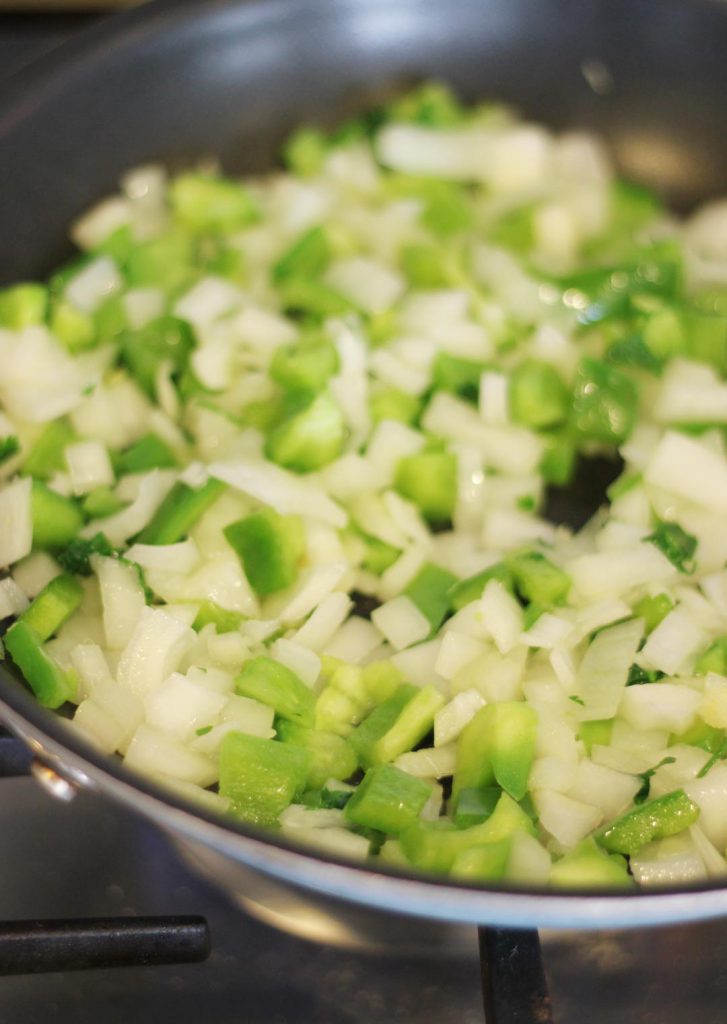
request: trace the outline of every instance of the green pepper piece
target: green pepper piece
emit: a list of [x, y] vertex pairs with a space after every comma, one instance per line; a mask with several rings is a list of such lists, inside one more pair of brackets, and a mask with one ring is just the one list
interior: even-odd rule
[[570, 577], [546, 558], [540, 551], [527, 551], [508, 556], [504, 563], [514, 579], [517, 591], [528, 601], [544, 607], [564, 604], [572, 585]]
[[696, 822], [699, 817], [700, 809], [687, 795], [684, 790], [679, 789], [642, 804], [610, 824], [596, 837], [599, 844], [609, 852], [630, 855], [636, 853], [649, 842], [680, 833]]
[[302, 520], [296, 515], [284, 516], [267, 507], [224, 528], [224, 535], [240, 559], [247, 578], [254, 590], [261, 595], [274, 593], [291, 585], [297, 578], [299, 565], [305, 550], [305, 538]]
[[553, 864], [549, 880], [552, 885], [565, 888], [580, 889], [596, 889], [604, 886], [613, 887], [634, 888], [635, 882], [629, 874], [625, 860], [617, 855], [610, 855], [600, 847], [592, 837], [584, 840], [576, 847]]
[[219, 758], [219, 793], [230, 800], [234, 813], [242, 819], [257, 825], [273, 825], [281, 813], [305, 787], [311, 755], [303, 748], [237, 732], [230, 732], [222, 739]]
[[23, 468], [24, 475], [29, 475], [41, 480], [48, 480], [58, 471], [65, 469], [65, 448], [74, 442], [77, 438], [73, 430], [66, 420], [58, 419], [45, 426], [42, 432], [29, 451], [24, 461]]
[[487, 705], [479, 710], [465, 728], [458, 739], [456, 762], [452, 793], [456, 810], [461, 791], [466, 788], [484, 788], [496, 781], [514, 800], [521, 800], [527, 791], [527, 784], [534, 757], [538, 714], [524, 702], [511, 701]]
[[189, 173], [185, 173], [174, 179], [169, 187], [169, 197], [175, 218], [186, 229], [193, 232], [212, 233], [230, 232], [244, 227], [257, 220], [259, 216], [257, 207], [249, 193], [240, 183], [217, 176]]
[[386, 419], [395, 420], [409, 424], [415, 423], [421, 411], [421, 401], [417, 396], [411, 395], [394, 388], [384, 388], [373, 393], [369, 401], [371, 416], [374, 424]]
[[316, 226], [305, 231], [279, 259], [272, 268], [272, 281], [278, 285], [287, 280], [298, 278], [312, 279], [317, 277], [326, 269], [331, 257], [331, 248], [326, 233], [322, 227]]
[[83, 589], [80, 583], [69, 574], [61, 574], [50, 581], [40, 592], [34, 600], [18, 619], [29, 627], [42, 643], [48, 640], [77, 609], [83, 598]]
[[432, 563], [425, 563], [415, 576], [401, 592], [413, 602], [429, 621], [434, 633], [439, 629], [450, 610], [450, 600], [449, 595], [452, 588], [458, 581], [456, 576], [448, 571]]
[[40, 481], [34, 479], [32, 483], [31, 508], [33, 527], [33, 547], [41, 549], [51, 549], [64, 547], [72, 541], [83, 525], [83, 516], [81, 510], [73, 500], [56, 493]]
[[70, 673], [64, 672], [54, 659], [47, 653], [40, 638], [27, 623], [19, 620], [12, 625], [3, 638], [4, 645], [38, 700], [43, 706], [54, 709], [59, 707], [67, 701], [75, 699], [77, 687], [76, 678]]
[[531, 835], [535, 832], [533, 824], [525, 812], [507, 793], [503, 793], [490, 817], [484, 823], [460, 830], [446, 820], [429, 822], [420, 820], [402, 832], [400, 836], [403, 851], [412, 865], [427, 871], [446, 873], [450, 871], [457, 855], [470, 848], [510, 838], [516, 831], [524, 831]]
[[570, 405], [567, 389], [560, 375], [550, 364], [533, 359], [528, 359], [515, 368], [510, 377], [509, 391], [511, 415], [514, 421], [536, 430], [555, 426], [563, 422], [567, 417]]
[[716, 639], [698, 658], [694, 670], [696, 675], [705, 675], [711, 671], [720, 675], [727, 675], [727, 636], [723, 636]]
[[479, 394], [480, 378], [487, 365], [479, 361], [454, 356], [444, 352], [438, 352], [432, 364], [432, 387], [436, 390], [449, 391], [459, 395], [469, 401], [476, 402]]
[[182, 483], [175, 484], [154, 515], [152, 519], [139, 536], [138, 541], [144, 544], [168, 545], [176, 543], [184, 539], [194, 525], [226, 489], [226, 484], [211, 477], [204, 485], [196, 489]]
[[511, 847], [511, 841], [509, 837], [494, 842], [471, 847], [458, 853], [453, 862], [450, 872], [452, 877], [464, 880], [495, 881], [502, 880], [505, 874]]
[[355, 753], [349, 742], [339, 735], [310, 728], [291, 721], [281, 720], [276, 724], [276, 731], [280, 740], [306, 750], [310, 755], [307, 786], [311, 788], [322, 788], [329, 779], [345, 780], [352, 776], [358, 767], [358, 761]]
[[406, 706], [418, 692], [417, 688], [409, 684], [401, 684], [388, 698], [383, 700], [350, 734], [349, 743], [356, 753], [361, 764], [365, 769], [377, 763], [375, 753], [377, 743], [394, 725]]
[[335, 459], [342, 451], [347, 432], [344, 418], [338, 405], [326, 393], [321, 393], [305, 408], [286, 419], [272, 430], [268, 437], [265, 448], [266, 456], [277, 464], [300, 473], [304, 473], [319, 469]]
[[257, 700], [275, 709], [276, 713], [283, 717], [292, 719], [304, 725], [313, 725], [315, 697], [312, 691], [287, 667], [267, 657], [259, 656], [245, 663], [235, 680], [235, 689], [238, 694]]
[[441, 693], [433, 686], [427, 686], [422, 688], [406, 703], [393, 724], [384, 735], [379, 738], [374, 747], [373, 758], [377, 763], [392, 761], [401, 754], [414, 748], [432, 728], [436, 713], [443, 707], [445, 700]]
[[434, 523], [445, 522], [451, 519], [457, 496], [457, 458], [449, 452], [429, 451], [402, 458], [397, 465], [395, 476], [395, 488], [406, 498], [413, 502], [428, 521]]
[[488, 819], [492, 814], [500, 798], [502, 791], [499, 787], [486, 787], [482, 788], [467, 788], [460, 790], [454, 820], [457, 828], [465, 829], [480, 824]]
[[514, 593], [514, 580], [512, 574], [504, 563], [498, 563], [484, 570], [453, 585], [448, 592], [449, 603], [453, 611], [457, 612], [472, 602], [481, 598], [486, 585], [492, 579], [496, 579], [503, 584], [510, 593]]
[[344, 814], [348, 821], [357, 825], [376, 829], [391, 835], [397, 835], [416, 821], [421, 810], [429, 798], [432, 789], [428, 784], [389, 764], [379, 764], [368, 770], [345, 807]]
[[273, 356], [269, 370], [270, 377], [283, 388], [295, 391], [308, 391], [315, 394], [322, 391], [329, 379], [337, 373], [339, 368], [339, 358], [336, 348], [326, 336], [314, 334], [289, 344], [278, 347]]
[[634, 382], [620, 371], [600, 360], [587, 357], [581, 361], [576, 374], [572, 407], [572, 427], [582, 439], [617, 445], [629, 436], [635, 424], [638, 404], [638, 394]]
[[155, 434], [151, 433], [145, 436], [124, 451], [116, 455], [113, 459], [115, 471], [120, 475], [147, 472], [156, 468], [175, 468], [178, 464], [177, 458], [167, 443]]
[[44, 285], [32, 283], [22, 283], [3, 289], [0, 293], [0, 327], [12, 330], [21, 330], [26, 327], [43, 323], [46, 315], [48, 300], [48, 292]]
[[193, 629], [199, 631], [209, 624], [213, 625], [217, 633], [220, 634], [237, 631], [244, 620], [244, 616], [238, 612], [228, 610], [209, 600], [205, 600], [199, 603], [199, 609], [192, 625]]
[[156, 384], [159, 368], [164, 363], [170, 363], [175, 372], [180, 373], [184, 371], [195, 343], [191, 328], [186, 322], [171, 316], [163, 316], [139, 329], [123, 333], [119, 339], [122, 360], [141, 388], [153, 399], [156, 394]]

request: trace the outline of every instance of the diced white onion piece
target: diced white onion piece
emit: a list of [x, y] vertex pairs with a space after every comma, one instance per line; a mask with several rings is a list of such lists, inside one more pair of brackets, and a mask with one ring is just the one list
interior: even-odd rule
[[109, 455], [105, 446], [98, 441], [83, 441], [67, 446], [65, 450], [65, 457], [71, 479], [73, 493], [77, 495], [87, 494], [98, 487], [109, 486], [114, 483], [114, 474]]
[[678, 573], [675, 567], [652, 543], [642, 543], [632, 548], [615, 551], [601, 552], [582, 555], [567, 564], [564, 568], [570, 574], [575, 589], [583, 599], [596, 601], [608, 597], [618, 597], [643, 584], [664, 584], [674, 579]]
[[378, 592], [381, 597], [386, 600], [396, 596], [413, 580], [426, 560], [426, 555], [420, 546], [412, 545], [403, 550], [401, 555], [381, 576], [379, 581]]
[[440, 747], [455, 740], [480, 708], [484, 706], [485, 702], [478, 690], [471, 689], [460, 692], [450, 701], [436, 713], [434, 721], [434, 747]]
[[215, 556], [209, 557], [183, 581], [178, 599], [192, 601], [210, 600], [225, 609], [249, 616], [257, 615], [259, 611], [257, 599], [248, 582], [238, 558], [229, 551]]
[[698, 825], [692, 825], [688, 831], [696, 849], [703, 861], [709, 878], [727, 878], [727, 862], [710, 841]]
[[281, 637], [270, 646], [270, 657], [289, 668], [306, 686], [313, 687], [317, 681], [321, 670], [321, 660], [317, 653], [302, 645]]
[[719, 763], [710, 768], [704, 777], [695, 779], [683, 786], [687, 796], [700, 807], [699, 826], [711, 842], [720, 850], [727, 848], [727, 815], [723, 812], [727, 798], [727, 765]]
[[360, 664], [381, 644], [381, 635], [372, 623], [366, 619], [353, 615], [338, 629], [325, 648], [324, 653], [350, 664]]
[[71, 235], [75, 243], [81, 248], [87, 250], [92, 250], [96, 248], [110, 235], [131, 221], [131, 211], [128, 201], [120, 196], [113, 196], [101, 201], [93, 207], [73, 224], [71, 231]]
[[339, 528], [346, 525], [347, 517], [343, 509], [319, 490], [297, 476], [271, 464], [260, 462], [238, 461], [227, 463], [214, 462], [208, 467], [209, 475], [216, 478], [272, 507], [282, 514], [298, 514], [312, 517]]
[[699, 715], [707, 724], [719, 729], [727, 727], [727, 677], [711, 672], [705, 678], [703, 696], [699, 706]]
[[198, 685], [178, 673], [173, 673], [161, 685], [149, 693], [145, 699], [146, 720], [149, 725], [170, 736], [182, 741], [190, 740], [196, 729], [215, 724], [227, 701], [227, 697]]
[[357, 860], [363, 860], [368, 856], [370, 844], [369, 840], [362, 836], [347, 829], [334, 827], [325, 828], [297, 828], [287, 834], [303, 845], [316, 848], [335, 856]]
[[536, 621], [530, 629], [520, 634], [520, 642], [529, 647], [552, 649], [564, 646], [573, 632], [573, 624], [561, 616], [545, 612]]
[[575, 799], [592, 804], [600, 808], [606, 821], [611, 821], [626, 811], [641, 785], [641, 778], [597, 764], [585, 758], [579, 764], [571, 778], [568, 794]]
[[473, 688], [477, 689], [486, 700], [491, 702], [515, 700], [520, 696], [522, 689], [522, 680], [528, 652], [526, 648], [519, 645], [504, 656], [494, 648], [464, 667], [450, 683], [451, 694]]
[[220, 634], [210, 632], [206, 639], [206, 644], [209, 657], [216, 665], [237, 672], [245, 661], [250, 657], [250, 648], [246, 638], [239, 633], [231, 632]]
[[0, 380], [0, 400], [9, 415], [25, 422], [38, 423], [48, 422], [73, 410], [84, 401], [85, 393], [97, 386], [115, 354], [113, 347], [105, 346], [73, 356], [53, 338], [44, 326], [32, 326], [16, 333], [0, 329], [0, 364], [3, 370]]
[[695, 656], [707, 646], [708, 637], [687, 610], [679, 605], [669, 613], [650, 634], [638, 658], [639, 663], [647, 668], [658, 669], [670, 676], [690, 667]]
[[286, 318], [281, 315], [259, 307], [247, 305], [242, 312], [233, 317], [229, 324], [231, 332], [244, 343], [254, 348], [273, 351], [281, 345], [294, 341], [297, 335], [295, 328]]
[[352, 602], [348, 595], [339, 591], [333, 591], [324, 597], [307, 620], [296, 632], [292, 638], [296, 643], [318, 652], [322, 651], [338, 629], [346, 619], [352, 607]]
[[78, 435], [102, 442], [112, 449], [127, 447], [144, 436], [148, 429], [151, 412], [149, 401], [132, 380], [124, 376], [116, 376], [107, 381], [99, 382], [90, 394], [84, 391], [78, 401], [73, 403], [70, 416], [73, 428]]
[[480, 181], [485, 178], [493, 147], [492, 135], [478, 128], [431, 129], [414, 125], [392, 124], [384, 127], [376, 136], [375, 149], [379, 160], [386, 166], [404, 173], [434, 176], [457, 181]]
[[28, 606], [29, 602], [24, 592], [13, 578], [9, 576], [0, 580], [0, 620], [11, 617], [15, 617], [22, 613]]
[[581, 719], [592, 720], [611, 718], [616, 714], [626, 685], [629, 669], [633, 663], [643, 634], [643, 620], [628, 621], [605, 629], [596, 636], [586, 651], [578, 671], [577, 691], [584, 703], [578, 710], [578, 715]]
[[552, 524], [536, 516], [514, 509], [494, 508], [486, 514], [482, 532], [482, 541], [484, 546], [489, 549], [511, 550], [535, 542], [551, 543], [555, 540], [556, 532]]
[[279, 823], [284, 831], [294, 831], [299, 828], [308, 829], [323, 829], [335, 827], [340, 828], [346, 827], [343, 811], [339, 809], [315, 808], [310, 808], [300, 804], [291, 804], [279, 815]]
[[304, 572], [295, 588], [292, 596], [280, 613], [280, 620], [285, 624], [294, 624], [310, 614], [339, 583], [348, 567], [345, 562], [336, 562], [325, 565], [310, 568]]
[[509, 383], [506, 375], [495, 371], [486, 371], [481, 375], [479, 390], [479, 409], [480, 415], [486, 424], [503, 426], [509, 422]]
[[394, 765], [409, 774], [426, 779], [447, 777], [454, 774], [456, 759], [456, 744], [450, 743], [431, 748], [424, 748], [402, 754], [394, 761]]
[[550, 874], [551, 864], [551, 857], [547, 850], [532, 836], [523, 831], [517, 831], [512, 836], [506, 871], [506, 877], [509, 882], [529, 886], [539, 885], [544, 886], [547, 882]]
[[486, 584], [480, 604], [483, 623], [501, 653], [506, 654], [515, 646], [522, 631], [523, 615], [521, 606], [498, 579], [492, 579]]
[[398, 462], [403, 458], [418, 453], [426, 441], [421, 433], [398, 421], [390, 420], [382, 420], [373, 430], [366, 451], [366, 461], [374, 467], [384, 484], [392, 483]]
[[579, 640], [604, 627], [630, 617], [632, 613], [629, 605], [617, 598], [607, 598], [599, 602], [578, 607], [575, 611], [577, 635]]
[[619, 708], [619, 713], [636, 728], [650, 728], [663, 729], [673, 733], [682, 734], [694, 722], [701, 699], [701, 694], [685, 686], [668, 683], [654, 683], [627, 687], [623, 694]]
[[376, 314], [384, 311], [397, 302], [405, 290], [406, 283], [401, 275], [374, 261], [363, 257], [354, 257], [333, 263], [326, 273], [325, 280], [328, 285], [345, 296], [357, 307], [366, 313]]
[[572, 784], [574, 775], [573, 765], [555, 756], [545, 756], [547, 757], [536, 758], [532, 766], [528, 781], [529, 790], [543, 790], [564, 793], [568, 792]]
[[643, 887], [654, 886], [677, 885], [704, 880], [709, 876], [701, 856], [688, 832], [667, 839], [648, 844], [630, 858], [630, 868], [636, 881]]
[[658, 444], [646, 468], [645, 477], [647, 482], [694, 503], [721, 513], [727, 512], [727, 463], [694, 438], [672, 431], [667, 431]]
[[591, 748], [591, 758], [594, 763], [625, 773], [636, 774], [641, 773], [653, 768], [658, 759], [650, 749], [638, 751], [617, 749], [613, 747], [595, 744]]
[[34, 598], [52, 579], [61, 574], [61, 568], [48, 552], [35, 551], [14, 566], [12, 573], [12, 577], [29, 600]]
[[124, 765], [146, 775], [162, 774], [204, 787], [212, 784], [216, 779], [217, 774], [215, 766], [208, 758], [191, 750], [178, 741], [143, 723], [136, 731], [124, 759]]
[[191, 571], [198, 564], [200, 557], [199, 551], [193, 539], [189, 538], [181, 542], [165, 545], [148, 545], [136, 543], [129, 548], [125, 555], [126, 560], [139, 564], [142, 568], [169, 571], [185, 574]]
[[173, 485], [175, 475], [173, 471], [154, 469], [141, 480], [137, 497], [130, 505], [116, 513], [101, 520], [95, 520], [87, 524], [80, 533], [85, 537], [92, 537], [99, 532], [103, 532], [113, 545], [119, 545], [140, 532], [150, 521]]
[[688, 423], [692, 422], [727, 423], [727, 384], [721, 381], [712, 366], [675, 359], [667, 365], [653, 409], [654, 418], [660, 423]]
[[162, 315], [165, 307], [165, 296], [163, 290], [156, 288], [138, 288], [127, 291], [122, 300], [125, 313], [131, 327], [135, 330], [139, 330]]
[[122, 653], [117, 670], [117, 681], [139, 696], [144, 697], [155, 689], [177, 669], [183, 657], [194, 641], [195, 635], [191, 629], [162, 610], [144, 607], [128, 642]]
[[410, 599], [404, 595], [400, 595], [381, 605], [372, 612], [371, 617], [373, 624], [394, 648], [399, 651], [425, 639], [431, 631], [431, 625], [428, 619]]
[[72, 720], [73, 726], [79, 730], [81, 734], [102, 752], [109, 755], [119, 750], [125, 728], [92, 698], [85, 698], [77, 707]]
[[65, 296], [77, 309], [87, 314], [93, 314], [104, 301], [118, 292], [121, 288], [123, 283], [115, 262], [109, 256], [102, 256], [83, 267], [71, 280], [65, 289]]
[[0, 533], [0, 568], [9, 566], [28, 555], [32, 547], [33, 528], [31, 506], [32, 481], [30, 477], [17, 479], [0, 490], [0, 522], [2, 526]]
[[71, 662], [78, 676], [80, 694], [84, 697], [90, 696], [98, 685], [102, 683], [112, 682], [112, 676], [105, 656], [101, 647], [94, 644], [87, 643], [77, 645], [70, 653]]
[[430, 372], [425, 368], [414, 366], [389, 349], [379, 348], [374, 350], [370, 357], [369, 363], [370, 369], [382, 383], [411, 395], [417, 396], [423, 394], [430, 385]]
[[451, 629], [443, 635], [440, 649], [435, 668], [436, 672], [446, 679], [452, 679], [467, 665], [486, 652], [487, 648], [486, 644], [474, 637]]
[[567, 848], [573, 847], [597, 827], [603, 819], [603, 813], [599, 808], [554, 791], [542, 790], [535, 790], [532, 796], [542, 827], [560, 843]]
[[447, 692], [447, 682], [440, 677], [434, 669], [442, 640], [437, 639], [430, 641], [419, 643], [412, 647], [393, 654], [390, 659], [393, 665], [400, 670], [407, 682], [420, 687], [431, 685], [436, 686], [441, 692]]
[[243, 300], [243, 296], [239, 289], [224, 279], [210, 276], [202, 279], [177, 301], [174, 310], [176, 316], [193, 324], [198, 327], [204, 327], [240, 306]]
[[137, 571], [131, 566], [112, 558], [97, 556], [93, 556], [92, 565], [99, 582], [103, 611], [103, 624], [107, 646], [113, 650], [121, 650], [127, 645], [146, 606], [145, 595]]

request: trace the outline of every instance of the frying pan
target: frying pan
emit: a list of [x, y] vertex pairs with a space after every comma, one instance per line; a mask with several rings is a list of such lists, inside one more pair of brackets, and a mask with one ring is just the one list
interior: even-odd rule
[[[159, 2], [111, 19], [16, 78], [0, 99], [0, 283], [45, 274], [67, 255], [66, 230], [73, 217], [114, 188], [123, 169], [154, 159], [178, 167], [215, 153], [230, 172], [259, 172], [273, 166], [280, 142], [300, 122], [332, 124], [400, 84], [432, 76], [449, 81], [465, 99], [497, 98], [556, 128], [589, 127], [604, 136], [623, 174], [657, 188], [675, 206], [684, 209], [727, 190], [727, 5], [713, 0], [524, 0], [332, 0], [207, 0], [203, 3]], [[282, 837], [212, 817], [171, 796], [83, 744], [62, 719], [41, 709], [7, 668], [0, 668], [0, 718], [27, 742], [37, 758], [71, 786], [91, 786], [151, 818], [181, 843], [200, 868], [233, 892], [249, 891], [251, 872], [259, 889], [283, 886], [293, 902], [305, 891], [313, 892], [321, 913], [333, 911], [342, 922], [353, 914], [393, 912], [439, 920], [512, 927], [613, 928], [681, 921], [727, 914], [727, 887], [706, 885], [624, 894], [475, 887], [375, 866], [360, 866], [311, 852]], [[585, 477], [585, 487], [598, 497], [596, 481]], [[575, 517], [579, 498], [573, 494], [570, 507]]]

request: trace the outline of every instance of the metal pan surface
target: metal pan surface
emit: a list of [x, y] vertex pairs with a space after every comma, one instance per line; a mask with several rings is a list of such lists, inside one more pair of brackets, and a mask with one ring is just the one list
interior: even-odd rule
[[[155, 3], [110, 19], [15, 78], [0, 98], [0, 284], [45, 274], [68, 254], [66, 233], [69, 222], [95, 200], [112, 191], [125, 168], [157, 159], [177, 167], [214, 153], [231, 172], [263, 171], [273, 165], [279, 143], [296, 124], [311, 121], [329, 125], [404, 82], [429, 77], [443, 77], [468, 99], [491, 97], [515, 104], [527, 115], [556, 127], [589, 127], [604, 136], [624, 174], [656, 187], [679, 208], [727, 191], [727, 61], [727, 5], [715, 0], [450, 0], [445, 6], [417, 0], [178, 0]], [[477, 888], [343, 862], [313, 854], [284, 839], [197, 812], [84, 745], [60, 718], [42, 710], [6, 668], [0, 668], [0, 718], [29, 742], [35, 754], [75, 785], [90, 785], [145, 814], [189, 846], [231, 891], [242, 887], [251, 870], [342, 907], [355, 904], [434, 919], [518, 927], [624, 928], [727, 914], [727, 888], [716, 886], [618, 895]]]

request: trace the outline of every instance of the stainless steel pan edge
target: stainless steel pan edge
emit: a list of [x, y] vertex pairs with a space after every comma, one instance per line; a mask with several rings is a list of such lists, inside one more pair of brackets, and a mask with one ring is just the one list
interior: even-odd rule
[[[628, 167], [624, 111], [606, 98], [602, 103], [582, 84], [582, 59], [602, 56], [599, 39], [608, 44], [605, 57], [626, 60], [624, 79], [633, 91], [621, 97], [622, 104], [640, 95], [626, 73], [642, 65], [638, 38], [651, 24], [658, 63], [666, 60], [675, 46], [669, 80], [687, 98], [675, 115], [676, 141], [686, 153], [694, 131], [706, 141], [701, 155], [660, 183], [674, 195], [687, 201], [727, 183], [723, 98], [726, 94], [727, 7], [716, 0], [610, 0], [606, 3], [571, 3], [570, 0], [455, 0], [436, 11], [425, 0], [212, 0], [207, 3], [160, 3], [118, 17], [64, 48], [38, 68], [26, 70], [0, 100], [0, 181], [10, 202], [0, 209], [0, 237], [12, 238], [12, 246], [0, 244], [0, 278], [45, 272], [63, 252], [62, 238], [70, 217], [112, 187], [116, 174], [146, 157], [178, 160], [220, 151], [232, 166], [257, 167], [269, 163], [275, 144], [294, 123], [316, 111], [330, 112], [349, 88], [402, 73], [437, 74], [452, 78], [466, 95], [489, 94], [520, 102], [535, 115], [571, 124], [593, 123], [611, 138], [617, 156]], [[219, 853], [233, 870], [236, 862], [296, 887], [382, 910], [441, 920], [508, 926], [594, 929], [641, 926], [719, 916], [727, 913], [727, 888], [716, 886], [611, 895], [601, 893], [493, 890], [435, 881], [397, 871], [356, 866], [308, 852], [281, 837], [219, 821], [131, 774], [119, 763], [96, 754], [68, 726], [36, 705], [24, 689], [5, 669], [0, 669], [0, 718], [29, 743], [39, 757], [76, 785], [89, 785], [140, 812], [182, 841]], [[233, 104], [186, 132], [181, 109], [163, 126], [153, 124], [161, 101], [142, 95], [154, 77], [154, 60], [173, 68], [181, 53], [195, 54], [196, 39], [221, 43], [234, 29], [241, 47], [238, 56], [245, 69], [226, 67], [238, 89], [257, 81], [247, 120]], [[199, 75], [199, 104], [221, 88], [226, 62], [235, 58], [235, 49], [222, 47], [219, 67], [212, 69], [192, 60], [176, 82], [177, 92], [189, 104]], [[642, 115], [653, 132], [665, 123], [661, 104], [642, 99]], [[249, 133], [262, 125], [260, 146], [254, 153], [233, 144], [236, 132]], [[489, 56], [495, 70], [478, 70], [478, 40], [489, 40]], [[512, 66], [527, 57], [542, 81], [528, 81]], [[149, 116], [137, 135], [127, 134], [147, 98]], [[691, 39], [705, 44], [686, 61], [677, 44]], [[700, 97], [710, 95], [700, 120], [690, 116]], [[120, 83], [130, 82], [126, 105], [113, 91]], [[103, 124], [103, 99], [119, 123]], [[618, 32], [630, 26], [631, 37], [618, 47]], [[317, 45], [325, 77], [316, 78]], [[271, 81], [271, 68], [281, 70], [282, 82]], [[562, 119], [552, 110], [568, 99]], [[21, 221], [19, 210], [34, 210], [35, 216]], [[558, 66], [559, 47], [572, 47]], [[83, 90], [95, 84], [101, 91], [98, 96]], [[341, 80], [331, 83], [329, 73], [339, 71]], [[451, 49], [460, 40], [461, 59]], [[698, 90], [689, 101], [689, 82]], [[234, 888], [234, 877], [228, 871], [227, 884]]]

